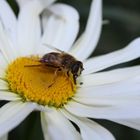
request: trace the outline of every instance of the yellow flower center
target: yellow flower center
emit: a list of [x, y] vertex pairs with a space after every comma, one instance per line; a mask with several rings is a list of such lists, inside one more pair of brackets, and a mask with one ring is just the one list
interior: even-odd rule
[[41, 63], [37, 60], [39, 60], [39, 57], [23, 57], [16, 59], [14, 62], [9, 65], [7, 70], [6, 79], [8, 81], [10, 90], [20, 95], [24, 100], [29, 101], [37, 102], [39, 104], [43, 105], [47, 105], [57, 107], [61, 107], [69, 101], [74, 95], [76, 90], [76, 86], [72, 77], [72, 76], [71, 72], [69, 77], [66, 73], [62, 71], [58, 71], [54, 68], [48, 66], [40, 65]]

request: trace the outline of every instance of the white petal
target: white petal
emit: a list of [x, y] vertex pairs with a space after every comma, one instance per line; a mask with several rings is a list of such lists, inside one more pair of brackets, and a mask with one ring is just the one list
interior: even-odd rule
[[84, 73], [86, 74], [99, 71], [112, 66], [118, 64], [130, 61], [131, 60], [133, 60], [140, 57], [140, 48], [139, 46], [140, 42], [140, 38], [133, 40], [127, 47], [126, 47], [122, 49], [111, 53], [96, 57], [89, 59], [84, 63], [84, 67], [85, 69]]
[[17, 34], [18, 40], [18, 44], [20, 48], [20, 53], [23, 55], [28, 55], [32, 54], [34, 49], [39, 45], [41, 35], [40, 18], [39, 16], [42, 11], [44, 7], [39, 1], [30, 1], [30, 2], [21, 8], [18, 18], [18, 29]]
[[16, 17], [13, 12], [11, 8], [5, 0], [1, 0], [0, 3], [0, 19], [4, 27], [4, 29], [8, 36], [11, 40], [12, 42], [16, 44], [16, 23], [17, 25]]
[[41, 0], [42, 4], [43, 4], [47, 7], [54, 3], [56, 0]]
[[113, 97], [115, 96], [122, 97], [130, 95], [132, 96], [132, 91], [134, 97], [139, 96], [140, 93], [138, 93], [140, 90], [140, 85], [139, 87], [140, 81], [140, 77], [138, 74], [136, 77], [132, 77], [123, 81], [114, 83], [110, 83], [102, 85], [99, 85], [95, 86], [97, 85], [87, 87], [83, 87], [79, 89], [75, 95], [77, 97], [82, 97], [80, 96], [86, 97], [90, 96], [91, 97], [96, 98], [94, 97], [107, 96]]
[[80, 136], [76, 129], [74, 127], [69, 121], [69, 120], [64, 117], [59, 111], [55, 111], [55, 110], [49, 113], [42, 113], [41, 116], [41, 120], [43, 131], [44, 136], [45, 140], [49, 139], [54, 140], [63, 140], [61, 139], [70, 140], [80, 140]]
[[139, 102], [140, 98], [134, 97], [132, 96], [134, 95], [130, 96], [129, 96], [125, 98], [126, 97], [117, 97], [115, 100], [115, 97], [116, 96], [107, 98], [108, 96], [104, 98], [104, 96], [102, 97], [97, 98], [99, 97], [97, 97], [93, 98], [89, 96], [87, 97], [75, 97], [74, 99], [75, 101], [80, 103], [83, 104], [91, 106], [94, 106], [92, 107], [96, 106], [101, 107], [99, 106], [103, 106], [107, 107], [106, 106], [114, 108], [119, 106], [119, 109], [122, 104], [122, 106], [125, 105], [129, 106], [133, 105], [133, 106], [135, 105], [136, 106], [140, 104]]
[[5, 58], [2, 52], [0, 50], [0, 78], [4, 78], [7, 66], [8, 66], [8, 63]]
[[134, 66], [136, 67], [122, 68], [114, 70], [106, 71], [107, 72], [102, 72], [86, 75], [82, 74], [84, 75], [81, 78], [81, 82], [82, 80], [83, 84], [82, 86], [84, 87], [91, 86], [102, 85], [112, 83], [118, 82], [124, 80], [126, 80], [130, 78], [135, 76], [135, 77], [139, 75], [140, 73], [140, 66]]
[[69, 104], [65, 105], [65, 108], [70, 112], [78, 116], [83, 117], [95, 118], [102, 119], [106, 119], [110, 120], [115, 119], [130, 119], [139, 118], [140, 116], [140, 107], [139, 109], [140, 104], [139, 102], [133, 103], [131, 105], [131, 101], [128, 105], [128, 102], [125, 106], [125, 104], [116, 105], [112, 106], [110, 105], [106, 106], [101, 104], [102, 105], [88, 105], [76, 102], [72, 102], [72, 100]]
[[1, 68], [1, 65], [0, 68], [0, 78], [4, 78], [5, 76], [5, 69]]
[[41, 105], [40, 105], [37, 103], [36, 102], [37, 108], [36, 106], [36, 111], [44, 112], [48, 112], [46, 113], [51, 112], [52, 112], [52, 108], [50, 108], [50, 107], [46, 105], [47, 106]]
[[95, 122], [85, 118], [77, 117], [71, 114], [64, 110], [62, 110], [63, 114], [70, 120], [77, 124], [80, 129], [80, 134], [81, 132], [82, 138], [84, 140], [88, 140], [92, 139], [99, 140], [115, 140], [115, 139], [111, 133], [101, 126]]
[[43, 16], [44, 34], [42, 40], [42, 46], [39, 46], [38, 50], [37, 51], [39, 50], [39, 53], [44, 53], [44, 50], [46, 53], [48, 48], [43, 44], [47, 44], [56, 47], [54, 48], [59, 48], [59, 49], [64, 51], [68, 51], [72, 45], [77, 35], [79, 28], [79, 16], [77, 11], [72, 7], [65, 4], [55, 4], [48, 8], [48, 10], [51, 12], [51, 15], [48, 16], [48, 11], [45, 12]]
[[[3, 66], [5, 65], [1, 66], [0, 64], [0, 79], [4, 78], [2, 79], [4, 79], [6, 74], [6, 71], [5, 66], [7, 65]], [[1, 57], [0, 56], [0, 58], [1, 58]], [[3, 62], [2, 61], [2, 63], [3, 63]]]
[[[52, 3], [56, 1], [57, 0], [39, 0], [44, 6], [48, 6], [52, 4]], [[29, 4], [27, 3], [33, 0], [16, 0], [18, 3], [20, 7], [23, 7], [25, 4]]]
[[21, 98], [18, 94], [8, 91], [4, 91], [0, 90], [0, 100], [13, 101], [21, 100]]
[[8, 134], [3, 135], [1, 138], [0, 136], [0, 140], [8, 140]]
[[140, 89], [139, 85], [140, 83], [140, 79], [137, 75], [137, 77], [127, 79], [121, 82], [115, 83], [110, 83], [103, 85], [92, 86], [88, 87], [84, 87], [80, 89], [79, 90], [75, 96], [74, 99], [78, 102], [83, 103], [81, 104], [86, 104], [94, 107], [95, 106], [102, 106], [115, 107], [123, 105], [129, 105], [131, 106], [132, 104], [136, 106], [137, 105], [139, 104], [140, 96]]
[[77, 57], [77, 59], [83, 60], [87, 58], [92, 53], [96, 46], [98, 42], [100, 36], [102, 24], [102, 1], [100, 0], [93, 0], [91, 7], [89, 18], [87, 24], [85, 31], [78, 40], [75, 44], [74, 46], [70, 52], [72, 54], [76, 57]]
[[[1, 51], [0, 54], [0, 75], [1, 75], [1, 71], [3, 74], [8, 65], [8, 63], [4, 57]], [[0, 76], [0, 77], [1, 77], [1, 76]]]
[[11, 41], [8, 37], [8, 33], [7, 35], [5, 28], [4, 30], [4, 27], [0, 21], [0, 50], [2, 54], [7, 61], [8, 63], [9, 61], [9, 63], [15, 59], [18, 55], [13, 45], [14, 45], [12, 41], [11, 43]]
[[21, 7], [25, 5], [23, 4], [25, 4], [30, 0], [16, 0], [19, 6], [21, 6]]
[[0, 137], [4, 134], [8, 132], [14, 128], [26, 118], [35, 108], [35, 104], [31, 103], [14, 102], [9, 102], [11, 103], [8, 103], [1, 108], [0, 109]]
[[[135, 112], [135, 113], [136, 114], [132, 115], [133, 113], [133, 111], [131, 110], [135, 109], [134, 103], [137, 106], [139, 106], [139, 99], [137, 100], [133, 100], [133, 98], [128, 101], [130, 102], [126, 104], [126, 101], [127, 97], [125, 100], [124, 98], [124, 105], [125, 103], [126, 105], [125, 107], [126, 107], [126, 111], [125, 108], [123, 109], [121, 109], [125, 106], [120, 106], [123, 104], [123, 100], [122, 98], [122, 103], [116, 99], [119, 104], [118, 104], [120, 107], [120, 111], [117, 112], [119, 113], [115, 115], [119, 117], [111, 118], [112, 117], [112, 113], [110, 111], [110, 115], [107, 116], [110, 116], [109, 120], [114, 121], [114, 122], [122, 124], [135, 129], [140, 130], [140, 125], [139, 121], [140, 122], [139, 118], [137, 114], [139, 114], [139, 112]], [[94, 99], [90, 99], [93, 100], [92, 103], [96, 106], [94, 107], [99, 107], [99, 111], [103, 106], [110, 108], [109, 107], [111, 104], [109, 104], [109, 102], [109, 100], [113, 100], [111, 99], [110, 99], [108, 100], [108, 104], [104, 104], [105, 103], [103, 99], [101, 100], [99, 99], [98, 101], [100, 102], [96, 102], [96, 98], [95, 101]], [[115, 112], [118, 107], [117, 108], [117, 104], [113, 103], [114, 102], [115, 102], [115, 96], [113, 101], [111, 101], [110, 102], [113, 102], [112, 103], [113, 106], [114, 104], [116, 105], [114, 109]], [[128, 116], [122, 119], [123, 118], [120, 118], [121, 113], [123, 114], [127, 113]], [[89, 104], [90, 104], [88, 99], [87, 102], [85, 97], [85, 100], [83, 99], [84, 102], [82, 103]], [[101, 112], [102, 114], [106, 112], [105, 110]], [[96, 114], [94, 115], [99, 115], [95, 113], [97, 113], [98, 112], [93, 112]], [[129, 119], [127, 118], [129, 116], [131, 116]], [[98, 118], [100, 119], [102, 115]], [[80, 99], [79, 103], [81, 101]], [[132, 95], [133, 97], [133, 92]], [[106, 118], [101, 118], [104, 119]], [[121, 101], [121, 98], [120, 99]], [[103, 100], [103, 103], [102, 102]]]
[[7, 82], [1, 79], [0, 80], [0, 90], [8, 90], [9, 89], [8, 84]]

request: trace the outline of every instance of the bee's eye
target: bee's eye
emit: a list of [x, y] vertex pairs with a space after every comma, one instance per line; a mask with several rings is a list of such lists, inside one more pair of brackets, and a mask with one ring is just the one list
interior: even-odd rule
[[77, 73], [78, 69], [79, 69], [79, 65], [75, 64], [73, 65], [72, 66], [72, 72]]
[[72, 73], [78, 76], [81, 74], [82, 68], [82, 63], [79, 61], [78, 61], [72, 65], [71, 69]]

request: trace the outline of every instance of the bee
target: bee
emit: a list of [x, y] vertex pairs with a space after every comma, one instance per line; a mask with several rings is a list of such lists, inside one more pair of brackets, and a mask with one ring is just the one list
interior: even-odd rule
[[49, 85], [50, 88], [55, 82], [56, 76], [57, 78], [57, 73], [58, 71], [62, 71], [65, 72], [68, 77], [69, 77], [70, 72], [71, 73], [74, 81], [74, 84], [76, 84], [77, 77], [78, 78], [81, 74], [84, 69], [83, 67], [83, 63], [80, 61], [76, 60], [76, 58], [75, 58], [71, 55], [65, 52], [51, 46], [46, 44], [43, 44], [51, 48], [52, 49], [58, 51], [56, 52], [51, 52], [44, 55], [40, 58], [39, 62], [43, 65], [49, 67], [55, 68], [54, 78], [52, 79], [54, 79], [52, 83], [52, 84]]
[[62, 71], [66, 72], [67, 76], [69, 76], [69, 73], [72, 73], [74, 82], [76, 85], [76, 80], [78, 76], [80, 76], [83, 70], [84, 70], [83, 65], [83, 63], [82, 62], [77, 60], [71, 55], [65, 52], [53, 47], [49, 45], [47, 45], [47, 46], [52, 48], [58, 51], [59, 52], [51, 52], [44, 55], [39, 61], [43, 64], [47, 66], [49, 66], [55, 68], [56, 68], [55, 74], [57, 77], [57, 71]]

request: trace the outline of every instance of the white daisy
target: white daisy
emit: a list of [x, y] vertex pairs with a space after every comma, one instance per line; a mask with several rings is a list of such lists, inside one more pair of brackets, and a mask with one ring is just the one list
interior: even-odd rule
[[[139, 57], [140, 55], [140, 38], [136, 39], [126, 47], [120, 50], [104, 55], [88, 59], [89, 56], [95, 48], [100, 35], [102, 23], [102, 13], [101, 0], [94, 0], [91, 5], [90, 13], [84, 33], [75, 41], [78, 32], [79, 24], [79, 17], [77, 11], [73, 8], [67, 5], [59, 3], [53, 4], [54, 0], [17, 0], [20, 10], [18, 17], [18, 19], [14, 14], [5, 0], [1, 0], [0, 3], [0, 59], [0, 100], [10, 101], [0, 108], [0, 137], [7, 140], [7, 133], [14, 128], [20, 123], [33, 111], [41, 111], [41, 118], [42, 128], [45, 140], [77, 140], [81, 139], [86, 140], [92, 139], [99, 140], [113, 140], [114, 138], [110, 132], [95, 122], [87, 118], [106, 119], [140, 130], [140, 101], [140, 66], [119, 69], [102, 72], [100, 71], [114, 65], [130, 61]], [[71, 72], [69, 77], [65, 75], [65, 73], [61, 71], [58, 72], [55, 82], [51, 87], [48, 87], [54, 78], [54, 68], [50, 68], [45, 66], [35, 67], [28, 67], [28, 65], [36, 65], [40, 64], [39, 60], [41, 55], [54, 51], [43, 44], [48, 44], [69, 53], [77, 59], [83, 62], [84, 70], [82, 74], [78, 79], [75, 85]], [[80, 134], [71, 123], [72, 120], [80, 129]], [[83, 85], [79, 85], [82, 81]]]

